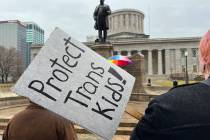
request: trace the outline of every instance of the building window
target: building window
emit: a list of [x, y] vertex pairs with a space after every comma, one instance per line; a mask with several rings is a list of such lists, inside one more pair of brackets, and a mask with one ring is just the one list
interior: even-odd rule
[[121, 51], [121, 55], [126, 56], [128, 55], [128, 52], [126, 51]]
[[133, 50], [132, 52], [131, 50], [131, 55], [134, 55], [138, 53], [138, 51], [137, 50]]
[[197, 65], [193, 65], [193, 72], [195, 73], [199, 72], [197, 70]]
[[182, 65], [182, 70], [183, 74], [185, 71], [185, 67], [186, 66]]
[[119, 52], [115, 51], [114, 50], [113, 55], [118, 55], [118, 53]]
[[198, 55], [198, 49], [197, 48], [193, 48], [192, 51], [192, 57], [197, 57]]
[[28, 29], [32, 29], [32, 24], [29, 24], [28, 27]]
[[188, 50], [186, 49], [180, 49], [181, 53], [181, 57], [185, 57], [185, 52]]

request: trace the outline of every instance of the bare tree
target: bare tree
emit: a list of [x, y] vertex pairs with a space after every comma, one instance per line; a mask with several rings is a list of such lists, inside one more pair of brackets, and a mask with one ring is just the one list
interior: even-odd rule
[[[2, 83], [7, 82], [8, 82], [8, 78], [17, 79], [15, 78], [13, 77], [16, 76], [18, 68], [22, 65], [19, 53], [18, 52], [15, 48], [8, 48], [0, 47], [0, 74]], [[21, 71], [22, 73], [22, 68]]]
[[5, 48], [1, 46], [0, 47], [0, 72], [1, 82], [4, 83], [4, 75], [5, 77], [4, 70], [4, 60]]

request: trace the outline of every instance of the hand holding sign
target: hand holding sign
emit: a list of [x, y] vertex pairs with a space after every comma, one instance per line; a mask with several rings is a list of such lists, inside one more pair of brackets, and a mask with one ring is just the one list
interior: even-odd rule
[[135, 78], [120, 68], [110, 63], [104, 58], [100, 56], [89, 48], [73, 39], [69, 35], [57, 28], [51, 35], [47, 41], [44, 48], [42, 48], [40, 52], [21, 77], [14, 88], [14, 92], [20, 95], [28, 97], [34, 102], [68, 119], [76, 123], [90, 131], [106, 139], [111, 139], [117, 128], [130, 96], [134, 84]]

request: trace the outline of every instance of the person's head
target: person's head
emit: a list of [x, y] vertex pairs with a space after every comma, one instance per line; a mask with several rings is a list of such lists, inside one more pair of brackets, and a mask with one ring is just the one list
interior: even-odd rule
[[200, 62], [203, 73], [206, 79], [210, 76], [210, 29], [202, 38], [200, 42], [199, 51], [200, 49]]
[[100, 0], [100, 4], [103, 5], [105, 0]]

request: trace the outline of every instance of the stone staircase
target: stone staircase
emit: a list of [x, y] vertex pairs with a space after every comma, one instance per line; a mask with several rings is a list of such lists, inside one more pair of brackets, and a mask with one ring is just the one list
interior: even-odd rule
[[[136, 122], [121, 122], [115, 134], [116, 135], [130, 135], [133, 129], [136, 125]], [[10, 119], [6, 118], [0, 118], [0, 135], [3, 135], [3, 131], [6, 129], [7, 123], [8, 123]], [[79, 126], [75, 125], [75, 129], [78, 135], [79, 134], [89, 134], [91, 133]]]
[[[118, 136], [122, 136], [122, 137], [126, 136], [126, 137], [130, 135], [132, 132], [132, 131], [136, 125], [138, 121], [138, 120], [135, 119], [128, 114], [126, 113], [123, 114], [127, 116], [124, 118], [122, 118], [121, 122], [117, 130], [115, 135]], [[22, 97], [10, 97], [8, 98], [0, 99], [0, 111], [9, 109], [23, 106], [23, 107], [27, 105], [28, 104], [28, 100], [26, 98]], [[0, 136], [2, 135], [4, 130], [5, 130], [8, 123], [11, 117], [12, 116], [8, 117], [4, 115], [0, 117]], [[77, 125], [75, 125], [75, 130], [79, 135], [82, 134], [87, 135], [91, 134], [91, 133], [81, 127]], [[131, 108], [133, 107], [132, 105]]]
[[27, 98], [19, 96], [15, 96], [17, 97], [10, 97], [0, 98], [0, 110], [14, 107], [27, 105], [29, 102]]
[[4, 130], [6, 129], [7, 123], [8, 123], [10, 119], [4, 118], [0, 118], [0, 135], [2, 135]]

